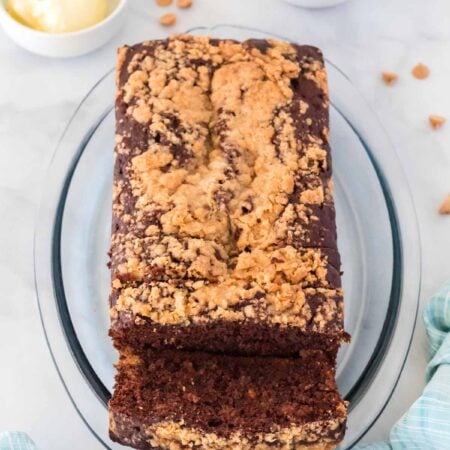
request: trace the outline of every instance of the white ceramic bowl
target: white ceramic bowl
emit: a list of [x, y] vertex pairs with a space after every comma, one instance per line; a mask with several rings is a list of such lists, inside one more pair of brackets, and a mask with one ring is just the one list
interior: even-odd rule
[[104, 20], [93, 26], [79, 31], [66, 33], [49, 33], [35, 30], [24, 25], [15, 20], [6, 10], [6, 0], [0, 0], [0, 26], [15, 43], [31, 52], [48, 57], [57, 57], [61, 58], [77, 56], [88, 53], [102, 46], [116, 34], [124, 22], [127, 0], [111, 1], [111, 6], [116, 5]]
[[348, 0], [284, 0], [294, 5], [309, 8], [324, 8], [334, 6], [345, 2]]

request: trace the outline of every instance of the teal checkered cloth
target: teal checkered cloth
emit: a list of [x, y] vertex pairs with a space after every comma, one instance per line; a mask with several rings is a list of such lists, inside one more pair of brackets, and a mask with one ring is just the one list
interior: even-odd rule
[[392, 429], [390, 435], [389, 443], [358, 445], [354, 450], [450, 450], [450, 282], [441, 291], [430, 299], [423, 316], [429, 341], [429, 353], [430, 361], [427, 367], [426, 374], [427, 385], [422, 395]]
[[[429, 341], [430, 361], [427, 367], [426, 374], [427, 385], [422, 395], [391, 430], [389, 443], [363, 444], [358, 445], [354, 450], [450, 450], [450, 282], [440, 292], [431, 298], [424, 312], [424, 320]], [[0, 433], [0, 450], [37, 450], [33, 442], [25, 433], [15, 432], [11, 433]]]
[[33, 441], [29, 438], [27, 434], [22, 432], [0, 432], [0, 450], [37, 450], [37, 449]]

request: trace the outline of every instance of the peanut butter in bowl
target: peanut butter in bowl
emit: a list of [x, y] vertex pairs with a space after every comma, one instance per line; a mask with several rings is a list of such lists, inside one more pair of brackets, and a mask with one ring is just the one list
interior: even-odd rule
[[18, 45], [29, 51], [43, 56], [63, 58], [78, 56], [91, 52], [105, 44], [118, 32], [125, 20], [127, 0], [0, 0], [0, 26], [11, 39]]
[[8, 0], [6, 3], [6, 8], [10, 15], [19, 22], [33, 29], [45, 32], [54, 33], [65, 33], [78, 31], [96, 25], [107, 17], [108, 13], [108, 0]]

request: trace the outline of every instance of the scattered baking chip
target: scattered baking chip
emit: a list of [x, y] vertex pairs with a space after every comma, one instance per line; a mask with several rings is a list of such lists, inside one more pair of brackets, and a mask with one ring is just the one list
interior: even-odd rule
[[429, 118], [429, 122], [432, 128], [436, 130], [437, 129], [438, 129], [444, 124], [446, 120], [444, 117], [436, 115], [430, 115]]
[[157, 5], [161, 7], [166, 7], [171, 5], [172, 4], [172, 0], [155, 0]]
[[183, 9], [188, 8], [192, 6], [193, 0], [177, 0], [177, 5], [178, 7]]
[[442, 214], [450, 214], [450, 195], [448, 195], [441, 205], [439, 209], [439, 213]]
[[411, 72], [414, 77], [421, 80], [428, 78], [430, 72], [429, 68], [425, 65], [421, 63], [420, 63], [413, 67], [413, 68]]
[[398, 78], [398, 76], [396, 73], [388, 72], [382, 72], [382, 78], [386, 85], [393, 85]]
[[172, 13], [168, 13], [160, 17], [159, 21], [161, 25], [166, 26], [172, 26], [176, 24], [176, 19], [177, 21], [176, 15]]

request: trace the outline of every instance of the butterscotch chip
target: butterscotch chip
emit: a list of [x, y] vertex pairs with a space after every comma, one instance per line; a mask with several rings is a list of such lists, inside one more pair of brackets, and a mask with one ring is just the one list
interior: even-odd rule
[[436, 115], [430, 115], [429, 118], [429, 122], [432, 128], [434, 129], [438, 129], [444, 124], [446, 120], [444, 117]]
[[448, 195], [441, 205], [439, 209], [439, 213], [442, 214], [450, 214], [450, 195]]
[[418, 79], [424, 79], [428, 78], [430, 72], [428, 67], [425, 65], [421, 63], [419, 63], [413, 68], [411, 72], [414, 77]]
[[382, 72], [382, 78], [386, 85], [393, 85], [398, 78], [398, 76], [396, 73], [388, 72]]
[[156, 4], [161, 7], [166, 7], [171, 5], [172, 4], [172, 0], [155, 0]]
[[193, 2], [192, 0], [177, 0], [177, 5], [178, 7], [183, 9], [191, 7]]
[[168, 13], [160, 17], [159, 21], [161, 25], [166, 26], [172, 26], [176, 24], [176, 15], [172, 13]]

